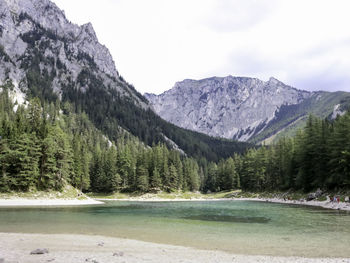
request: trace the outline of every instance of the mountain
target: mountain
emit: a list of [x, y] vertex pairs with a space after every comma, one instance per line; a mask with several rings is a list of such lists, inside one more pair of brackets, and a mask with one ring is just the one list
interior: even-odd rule
[[164, 119], [181, 127], [214, 136], [243, 141], [260, 142], [284, 130], [290, 125], [294, 125], [307, 117], [310, 112], [320, 117], [326, 117], [332, 113], [334, 109], [343, 110], [343, 105], [350, 94], [346, 93], [308, 92], [291, 87], [274, 78], [264, 81], [255, 78], [226, 76], [228, 77], [215, 77], [199, 80], [188, 79], [176, 83], [173, 88], [159, 95], [145, 94], [146, 98], [150, 101], [155, 111]]
[[79, 26], [68, 21], [64, 13], [55, 4], [48, 0], [0, 0], [0, 86], [5, 84], [9, 87], [18, 104], [24, 103], [28, 100], [36, 97], [40, 98], [42, 104], [47, 104], [60, 102], [64, 112], [86, 113], [90, 121], [112, 141], [117, 140], [121, 129], [137, 137], [148, 146], [162, 142], [167, 144], [171, 148], [177, 148], [189, 156], [202, 157], [217, 161], [221, 158], [229, 156], [236, 152], [243, 152], [249, 145], [229, 140], [214, 138], [205, 135], [182, 129], [165, 121], [153, 112], [147, 100], [128, 83], [124, 79], [118, 72], [112, 57], [107, 48], [99, 43], [91, 23]]
[[56, 96], [61, 97], [68, 86], [83, 91], [87, 89], [90, 82], [85, 76], [90, 73], [97, 77], [104, 85], [116, 90], [123, 95], [132, 97], [135, 103], [143, 107], [147, 106], [143, 97], [134, 90], [131, 86], [126, 84], [117, 72], [113, 59], [107, 48], [99, 43], [91, 23], [80, 26], [73, 24], [67, 20], [64, 13], [53, 3], [47, 0], [21, 0], [17, 1], [1, 0], [0, 5], [1, 20], [0, 35], [0, 46], [3, 65], [0, 69], [0, 81], [11, 80], [16, 88], [23, 92], [28, 92], [33, 96], [46, 97], [53, 100]]

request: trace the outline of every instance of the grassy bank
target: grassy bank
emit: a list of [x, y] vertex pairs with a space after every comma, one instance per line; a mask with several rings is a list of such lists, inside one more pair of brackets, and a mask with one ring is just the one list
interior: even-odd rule
[[83, 194], [78, 190], [70, 185], [66, 185], [62, 191], [36, 191], [18, 192], [14, 191], [2, 193], [0, 191], [0, 199], [74, 199], [83, 200], [87, 199], [87, 195]]
[[87, 193], [88, 197], [99, 199], [166, 199], [170, 200], [175, 199], [212, 199], [231, 198], [242, 192], [239, 190], [233, 190], [231, 191], [225, 191], [221, 192], [204, 194], [199, 192], [187, 192], [179, 191], [168, 193], [169, 192], [147, 193], [134, 192], [132, 193], [122, 193], [118, 192], [114, 193]]
[[[307, 199], [310, 193], [298, 192], [245, 192], [241, 190], [232, 190], [230, 191], [224, 191], [212, 193], [188, 192], [184, 192], [180, 191], [168, 193], [169, 192], [147, 193], [134, 192], [132, 193], [122, 193], [118, 192], [114, 193], [87, 193], [88, 197], [99, 199], [146, 199], [144, 200], [151, 199], [165, 199], [169, 200], [176, 199], [183, 199], [187, 200], [194, 199], [216, 199], [239, 198], [248, 198], [273, 199], [271, 198], [297, 200]], [[341, 201], [344, 201], [345, 197], [350, 195], [350, 191], [341, 191], [337, 192], [324, 192], [314, 200], [317, 201], [323, 201], [327, 200], [327, 196], [339, 196]]]

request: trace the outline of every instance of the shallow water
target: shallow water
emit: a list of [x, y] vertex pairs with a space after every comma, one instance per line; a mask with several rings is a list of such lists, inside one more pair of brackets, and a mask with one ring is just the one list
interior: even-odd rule
[[0, 232], [51, 233], [59, 233], [94, 234], [135, 239], [153, 242], [188, 246], [206, 249], [229, 251], [236, 253], [249, 254], [318, 257], [350, 257], [350, 213], [320, 208], [247, 201], [209, 201], [187, 202], [142, 202], [110, 201], [103, 205], [72, 207], [52, 207], [0, 208]]

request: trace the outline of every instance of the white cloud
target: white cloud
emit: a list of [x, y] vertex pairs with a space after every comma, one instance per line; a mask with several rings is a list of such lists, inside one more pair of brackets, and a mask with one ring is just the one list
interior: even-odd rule
[[350, 32], [347, 27], [350, 23], [348, 12], [350, 8], [350, 1], [344, 0], [278, 0], [179, 0], [175, 1], [167, 0], [73, 0], [54, 0], [57, 5], [65, 10], [68, 19], [78, 24], [92, 22], [100, 41], [109, 48], [115, 61], [118, 71], [141, 92], [159, 93], [172, 87], [175, 82], [188, 78], [202, 78], [214, 76], [236, 75], [257, 77], [267, 80], [271, 75], [298, 88], [312, 90], [321, 88], [331, 90], [341, 89], [350, 91], [350, 78], [348, 73], [350, 69]]

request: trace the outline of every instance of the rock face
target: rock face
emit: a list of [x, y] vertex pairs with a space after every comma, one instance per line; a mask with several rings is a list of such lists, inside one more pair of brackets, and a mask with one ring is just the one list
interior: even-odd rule
[[114, 62], [107, 48], [99, 43], [93, 28], [90, 23], [84, 25], [80, 27], [69, 22], [65, 17], [64, 13], [53, 3], [48, 0], [0, 0], [0, 11], [3, 15], [2, 20], [6, 29], [3, 33], [4, 34], [3, 38], [16, 43], [15, 45], [8, 49], [6, 44], [4, 49], [9, 50], [11, 55], [17, 54], [22, 55], [25, 50], [25, 45], [21, 39], [18, 39], [18, 35], [26, 33], [34, 29], [33, 23], [28, 23], [28, 21], [19, 21], [17, 17], [18, 15], [26, 13], [29, 17], [46, 29], [50, 30], [59, 36], [69, 39], [72, 43], [71, 48], [73, 52], [78, 53], [78, 50], [82, 51], [90, 55], [101, 70], [112, 76], [117, 76], [117, 72], [115, 68]]
[[264, 130], [273, 119], [282, 105], [291, 105], [298, 104], [310, 97], [313, 93], [305, 91], [298, 90], [283, 83], [272, 77], [266, 82], [255, 78], [227, 76], [229, 77], [216, 77], [199, 80], [191, 80], [189, 79], [176, 83], [172, 89], [159, 95], [149, 94], [144, 95], [151, 103], [155, 111], [163, 118], [168, 121], [181, 127], [205, 133], [209, 135], [214, 136], [245, 141]]
[[87, 88], [89, 83], [82, 81], [82, 74], [88, 74], [83, 70], [89, 67], [89, 75], [93, 74], [100, 79], [107, 87], [116, 89], [122, 94], [133, 97], [142, 106], [146, 108], [146, 104], [142, 97], [121, 78], [118, 73], [111, 55], [106, 47], [98, 42], [94, 29], [90, 23], [80, 26], [72, 23], [67, 20], [64, 13], [55, 4], [48, 0], [0, 0], [0, 85], [10, 79], [16, 88], [25, 91], [32, 76], [28, 76], [28, 72], [35, 68], [40, 68], [40, 74], [44, 76], [47, 74], [50, 83], [50, 87], [56, 94], [61, 95], [63, 88], [68, 86], [83, 90]]

